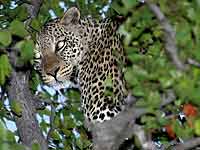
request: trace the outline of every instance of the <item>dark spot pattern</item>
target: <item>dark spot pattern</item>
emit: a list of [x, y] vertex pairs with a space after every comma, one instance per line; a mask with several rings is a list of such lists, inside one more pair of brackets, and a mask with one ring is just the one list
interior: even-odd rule
[[[49, 49], [49, 45], [53, 43], [53, 39], [55, 39], [55, 44], [61, 39], [65, 41], [65, 45], [63, 45], [62, 49], [57, 50], [54, 54], [65, 62], [67, 68], [67, 64], [73, 65], [73, 68], [76, 68], [74, 72], [70, 74], [70, 79], [76, 80], [80, 86], [81, 97], [82, 101], [83, 111], [88, 120], [94, 122], [102, 122], [110, 119], [117, 115], [122, 110], [122, 106], [124, 103], [124, 97], [126, 97], [126, 90], [125, 83], [122, 72], [120, 67], [118, 66], [119, 62], [125, 63], [125, 56], [123, 48], [121, 43], [120, 36], [116, 32], [118, 27], [118, 23], [109, 19], [105, 19], [100, 21], [94, 21], [96, 20], [85, 18], [87, 19], [80, 20], [77, 25], [71, 24], [67, 26], [60, 25], [60, 19], [55, 19], [51, 21], [44, 26], [42, 30], [39, 34], [39, 38], [37, 39], [41, 49]], [[42, 70], [41, 57], [35, 59], [35, 68], [40, 71], [42, 75], [45, 74]], [[108, 76], [112, 78], [112, 87], [106, 87], [106, 80]], [[106, 92], [107, 88], [111, 94], [107, 95]], [[36, 53], [40, 53], [37, 50]], [[68, 71], [62, 71], [66, 73]]]

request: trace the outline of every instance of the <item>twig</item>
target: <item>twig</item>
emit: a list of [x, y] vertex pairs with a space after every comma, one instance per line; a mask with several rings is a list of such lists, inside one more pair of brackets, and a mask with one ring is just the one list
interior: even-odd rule
[[176, 67], [178, 69], [182, 71], [186, 70], [186, 67], [180, 59], [178, 55], [178, 49], [175, 42], [176, 42], [175, 35], [175, 31], [174, 31], [172, 26], [169, 22], [168, 20], [157, 5], [149, 1], [150, 0], [146, 0], [144, 1], [152, 12], [156, 17], [160, 24], [163, 29], [164, 33], [165, 49], [172, 61]]
[[51, 110], [50, 123], [50, 129], [47, 135], [47, 141], [49, 141], [51, 136], [51, 134], [55, 128], [54, 123], [54, 121], [56, 114], [55, 115], [56, 110], [54, 106], [53, 107], [53, 103], [51, 106]]
[[191, 58], [188, 58], [187, 61], [187, 63], [193, 66], [200, 68], [200, 63], [197, 61]]

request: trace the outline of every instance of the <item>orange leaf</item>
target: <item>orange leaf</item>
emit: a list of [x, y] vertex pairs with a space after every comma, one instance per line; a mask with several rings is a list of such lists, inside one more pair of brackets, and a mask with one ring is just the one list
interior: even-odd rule
[[175, 132], [173, 130], [172, 125], [166, 125], [165, 128], [167, 133], [169, 137], [174, 139], [175, 138], [176, 138]]
[[198, 107], [196, 107], [191, 104], [184, 104], [183, 109], [184, 114], [188, 117], [191, 117], [189, 116], [193, 117], [197, 116], [198, 111], [197, 108]]

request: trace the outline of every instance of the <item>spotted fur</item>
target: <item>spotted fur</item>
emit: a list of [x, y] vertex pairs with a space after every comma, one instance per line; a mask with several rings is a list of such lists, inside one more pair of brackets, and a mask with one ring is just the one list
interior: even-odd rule
[[123, 109], [124, 101], [127, 93], [121, 67], [125, 60], [124, 57], [124, 53], [119, 36], [116, 32], [118, 26], [117, 22], [112, 21], [109, 19], [105, 19], [100, 21], [96, 21], [92, 19], [80, 19], [80, 13], [77, 8], [71, 7], [61, 19], [56, 19], [46, 24], [38, 35], [35, 53], [35, 69], [39, 71], [45, 83], [53, 86], [64, 82], [68, 80], [76, 80], [80, 87], [82, 106], [85, 116], [89, 121], [96, 122], [102, 122], [110, 119], [114, 117]]

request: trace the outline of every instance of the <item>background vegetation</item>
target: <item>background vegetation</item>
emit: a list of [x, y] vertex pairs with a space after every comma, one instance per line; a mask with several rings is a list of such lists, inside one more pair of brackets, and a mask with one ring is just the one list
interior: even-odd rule
[[[170, 0], [154, 1], [165, 15], [176, 33], [175, 38], [178, 49], [178, 54], [183, 63], [189, 66], [187, 70], [181, 70], [177, 68], [171, 60], [165, 49], [165, 43], [163, 30], [156, 17], [145, 4], [135, 0], [61, 0], [43, 0], [40, 11], [36, 18], [30, 19], [27, 6], [30, 2], [25, 0], [20, 1], [4, 0], [0, 0], [0, 105], [0, 149], [17, 149], [22, 150], [24, 147], [19, 136], [17, 128], [14, 123], [14, 116], [20, 117], [22, 112], [20, 104], [14, 101], [9, 101], [8, 96], [7, 89], [10, 83], [9, 78], [13, 69], [22, 70], [13, 66], [9, 54], [13, 51], [18, 50], [17, 64], [30, 71], [30, 88], [33, 93], [43, 99], [45, 104], [44, 109], [38, 110], [36, 116], [43, 134], [48, 141], [49, 149], [64, 149], [68, 150], [77, 149], [85, 149], [90, 143], [91, 138], [90, 135], [83, 126], [83, 117], [80, 106], [79, 93], [76, 89], [67, 88], [59, 92], [44, 85], [41, 81], [39, 76], [33, 69], [33, 52], [35, 39], [35, 35], [47, 21], [53, 18], [62, 16], [65, 10], [74, 5], [80, 9], [82, 16], [91, 16], [98, 19], [115, 16], [119, 14], [125, 16], [125, 20], [118, 30], [123, 36], [123, 40], [124, 46], [129, 62], [126, 68], [125, 77], [128, 84], [128, 88], [137, 99], [136, 106], [143, 107], [147, 110], [147, 114], [138, 118], [137, 123], [142, 126], [157, 148], [168, 147], [197, 138], [200, 134], [199, 104], [200, 96], [200, 71], [198, 62], [200, 62], [200, 1], [198, 0], [184, 0], [180, 1], [174, 0]], [[141, 144], [133, 137], [124, 144], [123, 149], [140, 148]], [[169, 104], [161, 106], [163, 94], [173, 91], [175, 97]], [[37, 144], [33, 144], [32, 149], [37, 150], [41, 146]], [[51, 115], [54, 115], [53, 121]]]

